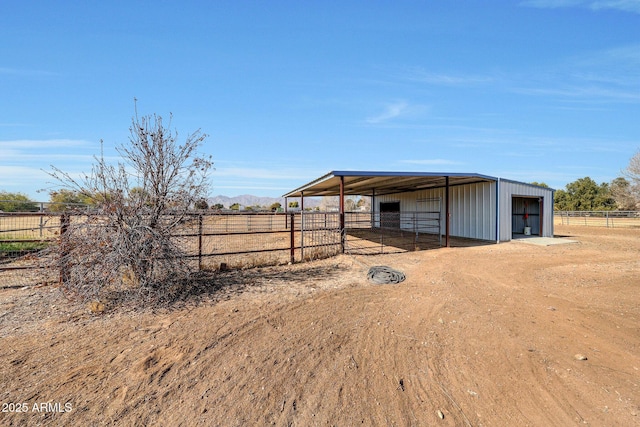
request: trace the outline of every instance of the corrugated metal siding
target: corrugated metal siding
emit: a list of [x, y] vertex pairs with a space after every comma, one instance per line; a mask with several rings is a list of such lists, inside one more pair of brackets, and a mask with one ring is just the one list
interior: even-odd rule
[[450, 234], [454, 236], [486, 240], [496, 240], [496, 191], [494, 183], [486, 182], [482, 183], [451, 187], [450, 200], [451, 225]]
[[[451, 215], [450, 230], [450, 235], [460, 237], [487, 240], [496, 240], [496, 188], [495, 183], [489, 182], [478, 183], [460, 186], [454, 186], [450, 188], [450, 211]], [[444, 203], [445, 199], [444, 188], [426, 190], [415, 192], [381, 196], [376, 196], [375, 209], [379, 212], [379, 203], [399, 201], [401, 212], [415, 212], [425, 209], [418, 200], [422, 199], [441, 198], [441, 234], [445, 234], [445, 208]], [[432, 209], [433, 205], [427, 202], [428, 210]]]
[[[380, 212], [380, 203], [393, 202], [400, 202], [400, 212], [414, 212], [435, 211], [440, 209], [442, 221], [441, 228], [441, 234], [444, 234], [444, 189], [434, 189], [430, 190], [425, 190], [414, 192], [380, 196], [376, 196], [375, 201], [375, 211]], [[430, 201], [424, 202], [420, 202], [420, 200], [424, 200], [437, 199], [437, 197], [441, 199], [440, 203]], [[379, 222], [374, 225], [379, 227]]]
[[[523, 208], [522, 201], [514, 198], [543, 198], [542, 211], [542, 237], [553, 237], [553, 190], [519, 182], [501, 179], [498, 184], [499, 190], [497, 190], [495, 181], [450, 187], [450, 211], [451, 215], [450, 234], [453, 236], [487, 240], [511, 241], [514, 231], [519, 233], [524, 225], [521, 217], [514, 217], [514, 202], [516, 206], [516, 212], [520, 212]], [[417, 200], [441, 197], [441, 234], [445, 235], [445, 225], [444, 188], [381, 196], [376, 196], [375, 209], [379, 213], [379, 203], [384, 202], [400, 201], [401, 212], [416, 212], [424, 209]], [[539, 206], [531, 206], [529, 213], [533, 215], [539, 214]], [[539, 235], [539, 228], [532, 224], [532, 234]], [[499, 217], [496, 211], [499, 202]], [[495, 236], [498, 230], [499, 239]]]
[[[527, 197], [543, 198], [542, 209], [542, 237], [553, 237], [553, 190], [518, 182], [500, 179], [499, 183], [500, 191], [499, 231], [500, 241], [508, 241], [512, 239], [513, 232], [518, 232], [522, 225], [520, 218], [516, 216], [514, 220], [514, 202], [515, 204], [516, 213], [523, 211], [524, 207], [521, 200], [514, 201], [514, 197]], [[536, 224], [532, 230], [532, 234], [538, 235], [539, 231]]]

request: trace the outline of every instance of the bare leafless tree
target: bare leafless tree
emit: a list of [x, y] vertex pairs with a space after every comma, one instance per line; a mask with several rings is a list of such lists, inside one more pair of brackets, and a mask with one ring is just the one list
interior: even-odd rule
[[636, 200], [631, 194], [630, 188], [631, 188], [629, 181], [626, 178], [618, 177], [612, 181], [609, 185], [609, 189], [611, 196], [615, 201], [617, 209], [625, 211], [630, 210], [636, 210]]
[[138, 117], [137, 108], [131, 124], [129, 143], [116, 148], [123, 160], [114, 165], [107, 162], [103, 153], [96, 157], [91, 173], [85, 174], [79, 179], [55, 167], [50, 174], [61, 184], [92, 199], [96, 207], [84, 216], [72, 215], [61, 238], [59, 267], [65, 287], [85, 299], [98, 298], [106, 291], [134, 290], [157, 296], [175, 284], [176, 279], [183, 280], [191, 272], [184, 257], [186, 248], [175, 236], [178, 229], [185, 226], [185, 216], [192, 207], [206, 196], [212, 164], [211, 158], [198, 154], [198, 149], [208, 136], [199, 130], [187, 136], [183, 143], [178, 143], [178, 133], [164, 125], [161, 117], [157, 115]]
[[623, 172], [624, 176], [626, 177], [629, 182], [628, 191], [628, 195], [635, 200], [636, 205], [636, 209], [640, 208], [640, 150], [638, 150], [632, 158], [631, 158], [627, 167]]

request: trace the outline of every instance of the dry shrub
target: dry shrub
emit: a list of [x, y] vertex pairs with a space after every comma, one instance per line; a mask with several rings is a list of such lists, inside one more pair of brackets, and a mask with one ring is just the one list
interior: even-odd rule
[[56, 267], [60, 269], [64, 288], [84, 300], [99, 298], [109, 293], [126, 291], [134, 296], [148, 298], [162, 298], [177, 281], [188, 280], [191, 270], [184, 257], [185, 254], [181, 246], [161, 224], [172, 222], [174, 216], [162, 217], [154, 229], [145, 224], [148, 218], [132, 215], [120, 221], [104, 212], [97, 212], [91, 215], [73, 216], [60, 240], [59, 252], [60, 256]]
[[91, 173], [78, 180], [55, 167], [51, 175], [68, 188], [90, 199], [94, 207], [83, 214], [69, 214], [60, 237], [59, 259], [54, 268], [60, 268], [64, 288], [85, 300], [100, 298], [103, 294], [125, 292], [147, 298], [162, 299], [175, 288], [180, 281], [188, 280], [191, 270], [184, 257], [184, 245], [174, 237], [176, 230], [186, 222], [187, 214], [198, 200], [202, 200], [208, 187], [208, 174], [212, 166], [210, 159], [197, 155], [196, 150], [207, 136], [198, 131], [188, 136], [185, 142], [178, 144], [176, 134], [163, 125], [161, 117], [155, 115], [139, 118], [136, 113], [132, 121], [129, 144], [116, 148], [124, 160], [116, 165], [108, 165], [103, 155], [97, 157]]

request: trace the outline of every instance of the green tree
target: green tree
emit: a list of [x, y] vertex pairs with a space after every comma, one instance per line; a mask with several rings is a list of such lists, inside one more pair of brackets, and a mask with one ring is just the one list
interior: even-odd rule
[[194, 205], [195, 209], [201, 210], [205, 210], [209, 208], [208, 201], [207, 203], [206, 199], [203, 198], [197, 201], [196, 201]]
[[4, 191], [0, 191], [0, 211], [9, 212], [34, 212], [39, 210], [38, 204], [34, 202], [27, 196], [21, 193], [12, 193]]
[[535, 182], [531, 182], [532, 185], [534, 185], [546, 188], [550, 188], [547, 184], [543, 182], [541, 183], [540, 183], [533, 181]]
[[291, 201], [293, 202], [289, 202], [288, 205], [289, 208], [298, 208], [299, 206], [299, 202], [297, 201]]
[[612, 195], [609, 183], [601, 183], [598, 190], [594, 204], [594, 210], [615, 210], [617, 207], [616, 201]]
[[280, 203], [276, 202], [272, 204], [271, 204], [269, 208], [270, 211], [274, 212], [278, 212], [280, 211], [282, 207]]
[[210, 207], [211, 210], [220, 210], [224, 209], [224, 206], [222, 204], [218, 203], [215, 204], [211, 206]]
[[235, 203], [230, 206], [230, 208], [231, 210], [238, 211], [240, 210], [240, 205], [239, 203]]
[[554, 198], [554, 210], [558, 211], [562, 211], [571, 210], [567, 208], [568, 206], [568, 202], [567, 200], [568, 196], [567, 192], [563, 189], [559, 189], [555, 191]]
[[610, 210], [615, 209], [615, 201], [612, 196], [607, 183], [597, 184], [594, 180], [589, 177], [584, 177], [566, 185], [565, 190], [557, 190], [555, 196], [555, 210], [583, 211]]
[[78, 191], [67, 189], [59, 189], [61, 190], [51, 191], [48, 209], [53, 212], [59, 212], [89, 205], [95, 205], [96, 201], [93, 196]]

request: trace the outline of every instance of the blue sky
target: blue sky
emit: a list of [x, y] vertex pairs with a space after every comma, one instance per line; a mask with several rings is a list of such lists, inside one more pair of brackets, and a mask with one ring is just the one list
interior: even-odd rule
[[279, 196], [332, 170], [474, 172], [529, 182], [538, 180], [558, 189], [586, 175], [601, 183], [617, 178], [640, 147], [640, 0], [422, 1], [7, 1], [0, 3], [0, 190], [25, 193], [36, 200], [48, 200], [48, 193], [35, 191], [53, 186], [45, 171], [53, 165], [72, 174], [89, 171], [103, 139], [106, 156], [115, 156], [114, 146], [127, 142], [136, 97], [140, 114], [158, 114], [166, 118], [173, 112], [173, 126], [182, 137], [198, 129], [210, 135], [202, 151], [214, 157], [211, 194]]

